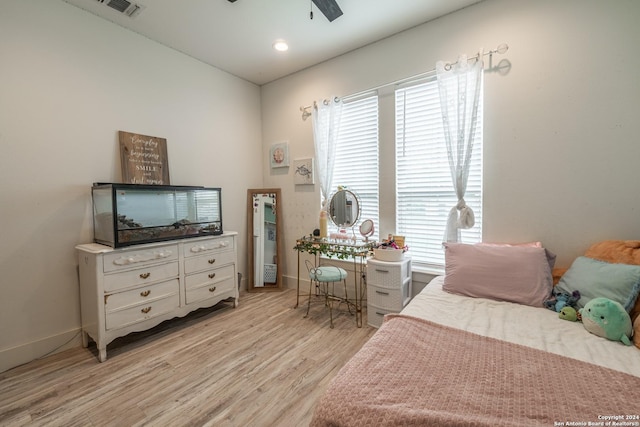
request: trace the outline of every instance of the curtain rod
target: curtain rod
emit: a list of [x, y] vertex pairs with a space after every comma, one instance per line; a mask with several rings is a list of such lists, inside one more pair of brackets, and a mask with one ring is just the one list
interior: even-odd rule
[[[429, 76], [435, 72], [435, 68], [431, 69], [431, 70], [386, 84], [380, 85], [366, 90], [342, 97], [335, 97], [335, 101], [355, 98], [364, 94], [371, 92], [393, 85], [397, 85]], [[474, 60], [478, 60], [482, 57], [487, 55], [491, 56], [496, 53], [503, 54], [507, 52], [509, 46], [505, 43], [502, 43], [494, 49], [484, 53], [482, 48], [475, 56], [468, 58], [468, 61]], [[314, 105], [309, 105], [307, 106], [301, 106], [300, 110], [302, 114], [302, 120], [306, 120], [312, 114], [310, 110]], [[450, 62], [445, 64], [445, 68], [448, 72], [452, 67], [458, 63], [457, 59], [455, 62]], [[327, 103], [330, 101], [326, 100], [323, 102]]]

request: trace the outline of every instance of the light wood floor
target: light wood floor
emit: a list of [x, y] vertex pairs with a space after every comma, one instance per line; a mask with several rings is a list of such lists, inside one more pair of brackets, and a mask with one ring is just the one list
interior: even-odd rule
[[0, 425], [5, 426], [264, 426], [308, 426], [315, 403], [331, 379], [349, 358], [365, 343], [376, 330], [366, 325], [366, 311], [363, 328], [356, 328], [354, 319], [342, 305], [333, 330], [329, 328], [328, 313], [320, 302], [313, 304], [309, 318], [304, 318], [305, 306], [295, 308], [295, 289], [281, 292], [252, 294], [242, 293], [239, 307], [235, 309], [228, 303], [222, 303], [214, 309], [201, 310], [183, 318], [165, 322], [152, 330], [117, 339], [107, 347], [107, 362], [98, 363], [95, 346], [73, 349], [0, 373]]

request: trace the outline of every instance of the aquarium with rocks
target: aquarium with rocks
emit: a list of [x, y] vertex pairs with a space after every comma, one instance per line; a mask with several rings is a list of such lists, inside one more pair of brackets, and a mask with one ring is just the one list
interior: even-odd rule
[[222, 234], [221, 201], [221, 189], [200, 187], [104, 183], [95, 183], [92, 188], [94, 227], [94, 241], [115, 248], [160, 241]]

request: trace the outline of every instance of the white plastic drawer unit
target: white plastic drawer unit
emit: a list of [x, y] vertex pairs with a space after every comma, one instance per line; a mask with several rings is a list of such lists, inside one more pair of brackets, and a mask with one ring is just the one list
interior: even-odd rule
[[411, 264], [411, 259], [406, 256], [403, 260], [396, 262], [388, 262], [371, 259], [367, 260], [367, 296], [368, 324], [375, 327], [379, 327], [381, 325], [384, 315], [390, 313], [398, 313], [410, 300], [412, 295]]

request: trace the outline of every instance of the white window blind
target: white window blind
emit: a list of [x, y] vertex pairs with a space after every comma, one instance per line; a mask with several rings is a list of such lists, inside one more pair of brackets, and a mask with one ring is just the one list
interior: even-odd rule
[[[444, 264], [444, 252], [442, 246], [448, 213], [457, 202], [457, 198], [453, 189], [445, 143], [437, 81], [435, 77], [426, 82], [407, 87], [396, 89], [396, 191], [397, 195], [396, 220], [396, 232], [400, 235], [404, 235], [414, 264], [429, 267], [441, 268]], [[475, 227], [462, 231], [461, 242], [472, 243], [481, 241], [482, 233], [482, 93], [481, 95], [474, 144], [465, 200], [475, 213]]]
[[375, 224], [379, 224], [378, 161], [378, 98], [377, 93], [357, 100], [345, 102], [343, 107], [339, 135], [338, 135], [335, 161], [330, 194], [336, 191], [338, 186], [344, 186], [356, 193], [360, 201], [361, 215], [357, 225], [364, 219], [372, 219]]
[[175, 197], [175, 219], [180, 220], [185, 219], [191, 222], [199, 223], [200, 222], [212, 222], [220, 220], [220, 206], [219, 193], [215, 190], [206, 191], [202, 190], [196, 192], [192, 191], [177, 191], [167, 194], [168, 198], [168, 202], [172, 203]]

